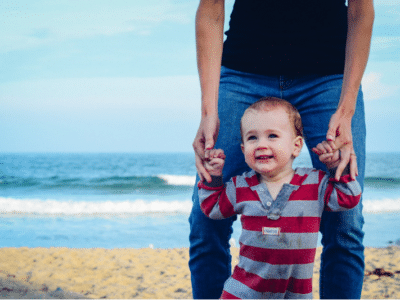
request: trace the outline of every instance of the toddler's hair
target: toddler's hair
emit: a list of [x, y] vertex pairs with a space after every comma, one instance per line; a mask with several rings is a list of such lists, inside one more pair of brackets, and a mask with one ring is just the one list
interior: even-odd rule
[[[283, 99], [278, 98], [274, 97], [263, 97], [253, 104], [247, 108], [244, 114], [250, 110], [261, 111], [270, 111], [279, 107], [283, 107], [288, 114], [291, 124], [292, 122], [295, 135], [303, 137], [303, 127], [301, 117], [297, 109], [289, 102]], [[243, 137], [242, 126], [242, 121], [240, 125], [241, 136]]]

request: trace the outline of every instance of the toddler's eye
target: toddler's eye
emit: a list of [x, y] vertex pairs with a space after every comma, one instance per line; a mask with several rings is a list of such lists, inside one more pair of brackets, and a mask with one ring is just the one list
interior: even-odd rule
[[269, 136], [267, 137], [271, 138], [275, 138], [279, 137], [275, 134], [269, 134]]
[[250, 136], [249, 136], [247, 140], [255, 140], [258, 138], [256, 136], [252, 135]]

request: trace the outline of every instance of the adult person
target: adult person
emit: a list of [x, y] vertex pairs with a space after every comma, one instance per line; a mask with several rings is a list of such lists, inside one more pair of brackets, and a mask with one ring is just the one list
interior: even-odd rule
[[[201, 90], [201, 122], [193, 144], [198, 172], [198, 179], [210, 181], [211, 177], [204, 168], [203, 162], [208, 159], [209, 150], [215, 147], [223, 149], [226, 156], [223, 181], [248, 170], [240, 148], [239, 123], [245, 109], [260, 98], [266, 96], [282, 98], [292, 103], [299, 111], [303, 120], [306, 145], [310, 150], [326, 138], [334, 149], [341, 149], [342, 161], [337, 170], [340, 174], [346, 165], [350, 162], [350, 173], [363, 186], [365, 163], [365, 124], [363, 100], [360, 84], [368, 59], [374, 16], [373, 0], [348, 0], [347, 7], [344, 0], [235, 0], [226, 39], [223, 43], [225, 0], [200, 0], [196, 16], [196, 36], [197, 58]], [[364, 272], [364, 261], [362, 204], [350, 211], [338, 213], [324, 212], [321, 222], [323, 252], [321, 258], [320, 283], [320, 298], [360, 298]], [[194, 298], [217, 298], [221, 296], [223, 285], [231, 272], [229, 244], [234, 219], [213, 221], [205, 217], [199, 207], [197, 186], [193, 193], [193, 206], [190, 218], [190, 257], [189, 264]], [[318, 169], [325, 169], [316, 156], [310, 151], [313, 166]]]

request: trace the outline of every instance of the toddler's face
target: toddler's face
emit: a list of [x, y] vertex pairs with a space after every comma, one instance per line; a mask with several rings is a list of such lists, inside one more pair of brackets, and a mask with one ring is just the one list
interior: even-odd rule
[[244, 115], [242, 119], [242, 127], [243, 139], [242, 150], [244, 154], [246, 163], [254, 170], [262, 175], [270, 177], [274, 177], [284, 171], [292, 170], [292, 166], [293, 158], [298, 156], [301, 150], [302, 144], [302, 138], [295, 136], [293, 125], [290, 121], [287, 113], [284, 108], [279, 107], [269, 111], [262, 111], [248, 110]]

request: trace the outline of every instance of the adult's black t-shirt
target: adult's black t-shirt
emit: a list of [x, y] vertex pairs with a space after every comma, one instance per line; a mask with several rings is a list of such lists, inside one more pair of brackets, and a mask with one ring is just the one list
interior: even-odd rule
[[344, 0], [236, 0], [233, 9], [223, 49], [222, 65], [240, 71], [267, 75], [342, 74], [344, 69], [345, 49], [347, 30], [347, 7]]

